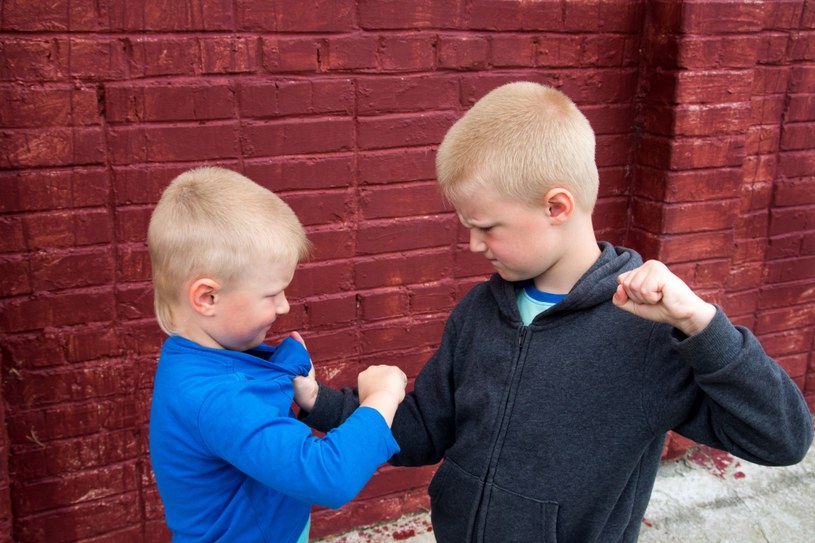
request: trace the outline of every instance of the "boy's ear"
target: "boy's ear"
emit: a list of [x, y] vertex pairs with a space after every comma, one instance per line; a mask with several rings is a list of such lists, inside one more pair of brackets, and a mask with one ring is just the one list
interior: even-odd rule
[[219, 283], [212, 278], [205, 277], [195, 280], [190, 286], [188, 292], [188, 301], [193, 310], [204, 316], [210, 316], [214, 314], [217, 297], [220, 287]]
[[566, 222], [573, 215], [575, 208], [575, 201], [573, 195], [567, 190], [563, 188], [552, 188], [544, 195], [543, 202], [547, 215], [552, 219], [555, 224], [561, 224]]

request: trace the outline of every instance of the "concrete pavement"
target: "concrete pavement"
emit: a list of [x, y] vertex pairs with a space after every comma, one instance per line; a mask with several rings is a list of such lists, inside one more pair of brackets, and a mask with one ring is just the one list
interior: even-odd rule
[[[664, 463], [660, 468], [650, 503], [641, 529], [640, 543], [808, 543], [815, 541], [815, 445], [802, 463], [790, 467], [770, 468], [756, 465], [708, 448], [700, 448], [675, 461]], [[402, 543], [435, 543], [428, 513], [402, 517], [395, 521], [320, 540], [314, 543], [384, 543], [398, 541]]]

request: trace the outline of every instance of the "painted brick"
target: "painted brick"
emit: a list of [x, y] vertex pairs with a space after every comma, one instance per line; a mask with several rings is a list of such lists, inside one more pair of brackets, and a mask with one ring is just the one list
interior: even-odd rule
[[117, 246], [117, 258], [118, 262], [117, 271], [117, 279], [121, 281], [143, 281], [150, 280], [150, 263], [147, 248], [144, 244], [121, 244]]
[[444, 323], [440, 318], [421, 322], [399, 322], [389, 321], [385, 326], [369, 327], [362, 327], [361, 332], [361, 345], [364, 351], [369, 353], [388, 352], [414, 347], [418, 345], [438, 345]]
[[699, 232], [732, 228], [736, 221], [739, 205], [738, 200], [726, 200], [700, 203], [680, 204], [664, 206], [663, 219], [663, 232], [669, 234]]
[[705, 168], [712, 167], [729, 167], [742, 165], [745, 153], [745, 142], [743, 137], [740, 136], [705, 138], [688, 138], [676, 139], [670, 144], [671, 152], [670, 164], [672, 168], [679, 169]]
[[454, 285], [447, 283], [441, 283], [437, 284], [421, 285], [410, 288], [410, 310], [412, 314], [433, 313], [441, 312], [446, 315], [453, 308], [455, 301], [455, 292]]
[[358, 114], [363, 115], [386, 113], [438, 110], [459, 107], [459, 90], [457, 80], [446, 76], [422, 77], [413, 76], [407, 77], [387, 77], [381, 76], [376, 78], [358, 78], [357, 83], [357, 89]]
[[[356, 326], [348, 328], [332, 329], [327, 331], [321, 330], [309, 331], [305, 338], [306, 343], [314, 361], [319, 379], [324, 379], [323, 363], [331, 361], [341, 361], [345, 363], [356, 359], [359, 354], [358, 330]], [[348, 371], [355, 376], [365, 368], [354, 365], [353, 370]], [[354, 387], [357, 382], [354, 378]]]
[[[36, 127], [91, 124], [97, 121], [96, 95], [95, 91], [62, 87], [31, 88], [21, 85], [15, 85], [10, 87], [0, 88], [0, 121], [5, 128], [31, 128]], [[94, 107], [89, 109], [88, 102]]]
[[756, 60], [762, 64], [783, 64], [787, 56], [787, 52], [792, 42], [791, 37], [786, 33], [763, 33], [757, 49], [758, 55]]
[[787, 178], [808, 177], [815, 176], [815, 156], [812, 152], [806, 151], [800, 152], [789, 152], [781, 153], [778, 166], [780, 174]]
[[794, 94], [801, 93], [809, 93], [815, 86], [815, 66], [804, 64], [790, 68], [789, 92]]
[[[435, 61], [436, 45], [435, 34], [413, 33], [406, 35], [386, 35], [381, 37], [378, 51], [379, 63], [382, 70], [387, 71], [411, 72], [431, 70], [434, 66]], [[440, 66], [442, 64], [440, 53]]]
[[767, 210], [760, 210], [750, 213], [743, 212], [736, 223], [735, 235], [738, 239], [751, 240], [759, 240], [767, 236], [769, 221], [769, 214]]
[[15, 256], [0, 257], [0, 291], [4, 292], [6, 296], [13, 296], [30, 293], [32, 290], [32, 285], [31, 272], [28, 258], [20, 255]]
[[476, 70], [483, 69], [487, 64], [489, 57], [489, 43], [486, 38], [467, 36], [444, 36], [439, 39], [438, 46], [438, 57], [439, 67], [458, 70]]
[[38, 298], [22, 299], [15, 299], [6, 303], [0, 321], [7, 332], [21, 332], [41, 329], [54, 326], [64, 326], [113, 320], [114, 299], [111, 292], [105, 291], [98, 292], [90, 291], [88, 292], [72, 292], [44, 295]]
[[69, 7], [60, 3], [55, 3], [44, 0], [36, 0], [31, 2], [11, 1], [4, 3], [2, 27], [3, 31], [33, 31], [56, 32], [69, 30]]
[[815, 255], [806, 257], [786, 260], [772, 261], [767, 264], [767, 283], [775, 283], [805, 280], [812, 279], [815, 275]]
[[126, 284], [117, 286], [115, 294], [116, 296], [116, 306], [117, 316], [121, 319], [152, 319], [154, 316], [154, 301], [152, 285], [130, 285]]
[[756, 325], [755, 332], [762, 335], [769, 333], [800, 329], [810, 324], [815, 316], [815, 307], [811, 306], [795, 306], [774, 310], [765, 311], [760, 314]]
[[763, 335], [760, 339], [762, 345], [768, 354], [773, 357], [777, 357], [789, 354], [807, 352], [813, 341], [813, 331], [803, 332], [800, 329], [793, 332], [785, 332]]
[[318, 194], [310, 194], [284, 195], [284, 201], [292, 207], [303, 225], [313, 225], [337, 223], [345, 222], [351, 218], [353, 206], [353, 193], [347, 191], [324, 191]]
[[339, 36], [326, 38], [325, 59], [321, 58], [321, 66], [327, 71], [374, 70], [378, 65], [378, 58], [379, 40], [376, 36], [360, 35], [352, 35], [348, 36]]
[[109, 145], [112, 161], [119, 165], [146, 162], [192, 161], [208, 161], [229, 158], [237, 155], [237, 136], [235, 127], [230, 124], [209, 124], [184, 126], [172, 125], [149, 126], [143, 125], [124, 126], [109, 129]]
[[311, 37], [295, 38], [271, 38], [263, 37], [262, 42], [262, 50], [263, 66], [267, 71], [275, 73], [280, 72], [315, 72], [319, 71], [320, 47], [319, 41]]
[[803, 8], [802, 3], [797, 0], [779, 0], [775, 2], [766, 3], [764, 6], [764, 28], [771, 29], [787, 29], [796, 27], [802, 19], [802, 6]]
[[360, 191], [360, 206], [364, 219], [374, 219], [400, 217], [416, 215], [428, 215], [452, 212], [452, 206], [444, 201], [435, 183], [407, 184], [369, 187]]
[[751, 120], [753, 125], [762, 124], [776, 124], [786, 110], [785, 105], [785, 99], [784, 95], [771, 95], [767, 96], [752, 96], [750, 100], [751, 114]]
[[789, 122], [804, 121], [815, 121], [815, 95], [811, 94], [800, 94], [789, 96], [789, 102], [787, 110], [785, 112], [785, 120]]
[[360, 153], [358, 165], [359, 179], [362, 184], [375, 184], [412, 181], [425, 181], [435, 178], [435, 154], [427, 149], [420, 148], [418, 149], [406, 149], [395, 151]]
[[600, 231], [627, 226], [630, 216], [631, 211], [629, 209], [627, 198], [622, 198], [618, 199], [604, 199], [596, 204], [594, 212], [594, 224], [595, 230]]
[[317, 230], [311, 229], [308, 232], [308, 237], [313, 246], [310, 256], [310, 261], [321, 261], [337, 259], [347, 259], [352, 257], [354, 252], [353, 245], [354, 233], [346, 229]]
[[128, 68], [127, 43], [126, 39], [105, 39], [97, 37], [92, 38], [72, 37], [69, 56], [71, 75], [75, 77], [107, 80], [114, 79], [120, 79], [126, 76]]
[[339, 261], [341, 262], [309, 263], [300, 266], [291, 284], [287, 290], [287, 294], [294, 299], [322, 294], [333, 293], [351, 289], [353, 264], [347, 261]]
[[627, 2], [623, 3], [598, 1], [592, 2], [567, 3], [563, 5], [564, 31], [580, 31], [630, 33], [639, 32], [644, 15], [644, 4], [640, 2]]
[[765, 9], [762, 4], [753, 4], [735, 3], [723, 0], [706, 1], [702, 0], [683, 1], [683, 24], [685, 31], [696, 33], [709, 33], [754, 32], [762, 30], [764, 21], [764, 13]]
[[[247, 156], [272, 156], [294, 154], [315, 153], [348, 150], [352, 140], [353, 124], [351, 118], [336, 118], [304, 119], [268, 122], [260, 124], [253, 123], [245, 125], [242, 130], [245, 141], [243, 145], [243, 153]], [[314, 134], [320, 134], [320, 138], [315, 138]]]
[[753, 78], [752, 89], [754, 95], [765, 94], [781, 94], [787, 92], [791, 77], [790, 68], [787, 66], [757, 66], [752, 72]]
[[233, 91], [226, 82], [211, 84], [192, 83], [172, 84], [149, 84], [138, 86], [128, 83], [127, 85], [113, 84], [105, 86], [105, 106], [106, 119], [111, 122], [195, 121], [233, 118], [235, 111]]
[[779, 236], [769, 239], [766, 249], [766, 257], [770, 260], [775, 260], [795, 257], [801, 254], [801, 249], [803, 237], [799, 232], [794, 234]]
[[694, 71], [680, 72], [676, 74], [677, 84], [675, 98], [676, 102], [692, 104], [726, 103], [741, 99], [746, 99], [750, 97], [753, 83], [753, 72], [749, 70], [728, 70], [724, 71], [710, 70]]
[[233, 16], [232, 2], [228, 0], [194, 0], [190, 2], [182, 0], [170, 0], [157, 4], [147, 4], [141, 11], [143, 18], [143, 29], [155, 31], [176, 31], [217, 30], [233, 30], [235, 22]]
[[719, 35], [712, 37], [693, 35], [689, 35], [679, 38], [680, 45], [677, 63], [677, 67], [689, 70], [735, 68], [752, 69], [756, 63], [758, 56], [766, 45], [765, 36], [753, 35]]
[[374, 221], [361, 224], [358, 229], [357, 246], [357, 253], [363, 255], [369, 255], [400, 251], [406, 251], [430, 247], [449, 246], [454, 241], [456, 232], [455, 226], [445, 218], [430, 221], [426, 217], [417, 219], [406, 219], [383, 221]]
[[536, 54], [537, 46], [535, 38], [525, 35], [504, 35], [496, 34], [490, 38], [490, 55], [491, 64], [496, 67], [531, 67], [535, 65]]
[[22, 518], [16, 524], [16, 534], [23, 541], [47, 541], [55, 543], [65, 543], [86, 539], [109, 532], [113, 532], [139, 523], [139, 508], [132, 506], [138, 502], [138, 492], [134, 491], [96, 501], [87, 502], [70, 508], [50, 511], [46, 514]]
[[807, 207], [790, 207], [771, 210], [771, 224], [769, 232], [770, 236], [775, 236], [785, 232], [790, 232], [806, 230], [815, 227], [815, 206]]
[[790, 58], [801, 61], [808, 61], [815, 60], [815, 32], [810, 31], [805, 33], [796, 33], [791, 36]]
[[776, 126], [752, 126], [747, 129], [747, 137], [745, 150], [747, 154], [759, 154], [774, 153], [779, 148], [779, 144], [781, 137], [780, 127]]
[[45, 251], [34, 254], [30, 261], [31, 284], [34, 289], [44, 291], [60, 290], [75, 287], [101, 286], [112, 282], [114, 278], [115, 259], [110, 247], [106, 247], [101, 250], [95, 248], [66, 251]]
[[447, 2], [438, 2], [431, 0], [418, 0], [406, 5], [398, 0], [358, 0], [359, 25], [366, 29], [406, 29], [406, 30], [443, 27], [459, 27], [462, 23], [465, 2], [461, 0], [451, 0]]
[[100, 128], [82, 128], [70, 129], [66, 128], [44, 129], [36, 130], [11, 130], [0, 133], [0, 143], [5, 152], [0, 160], [0, 166], [10, 169], [36, 167], [101, 164], [103, 160], [102, 150], [104, 137]]
[[269, 4], [261, 0], [240, 0], [236, 8], [238, 15], [238, 23], [243, 29], [257, 31], [298, 32], [339, 32], [352, 30], [355, 22], [355, 3], [351, 0], [313, 0], [304, 3], [298, 2], [288, 2], [271, 9]]
[[332, 79], [330, 80], [293, 81], [282, 81], [277, 83], [278, 91], [279, 113], [283, 115], [314, 114], [351, 114], [354, 109], [355, 98], [353, 81], [349, 79]]
[[530, 4], [515, 4], [498, 0], [480, 0], [473, 3], [470, 9], [467, 27], [475, 29], [507, 31], [522, 30], [552, 31], [563, 30], [563, 7], [561, 3], [553, 0], [544, 0]]
[[3, 81], [47, 82], [67, 80], [69, 71], [68, 44], [66, 40], [54, 37], [31, 38], [15, 36], [4, 36], [3, 42], [0, 46], [0, 77]]
[[732, 251], [733, 245], [733, 235], [729, 232], [710, 232], [712, 233], [682, 235], [673, 237], [666, 237], [661, 244], [660, 257], [666, 264], [698, 259], [716, 258], [729, 255]]
[[362, 320], [367, 322], [390, 318], [396, 318], [404, 315], [409, 303], [408, 293], [403, 290], [390, 289], [386, 290], [374, 291], [359, 294], [360, 312]]
[[812, 134], [815, 133], [815, 123], [796, 123], [792, 124], [788, 123], [784, 127], [780, 146], [781, 150], [794, 150], [811, 149], [812, 143]]
[[453, 263], [452, 255], [446, 249], [437, 249], [409, 255], [390, 255], [361, 260], [354, 265], [354, 282], [357, 288], [368, 289], [392, 286], [398, 286], [433, 281], [450, 275]]
[[203, 74], [217, 74], [250, 73], [257, 71], [260, 64], [258, 57], [257, 37], [218, 37], [216, 38], [202, 38], [200, 42], [202, 69]]
[[351, 295], [344, 295], [340, 297], [335, 297], [317, 300], [306, 303], [309, 322], [312, 327], [331, 326], [353, 323], [356, 319], [357, 315], [357, 301], [355, 296]]
[[0, 190], [3, 196], [0, 200], [0, 212], [4, 213], [30, 211], [40, 211], [99, 206], [107, 205], [110, 193], [109, 180], [106, 172], [102, 169], [88, 168], [74, 168], [70, 170], [39, 170], [8, 172], [0, 172]]
[[176, 38], [139, 37], [130, 38], [128, 44], [131, 50], [130, 57], [130, 66], [134, 75], [141, 75], [146, 77], [176, 75], [189, 75], [201, 73], [202, 70], [200, 44], [196, 41], [186, 37]]
[[245, 161], [245, 173], [249, 178], [273, 191], [295, 190], [313, 190], [348, 187], [352, 185], [354, 165], [353, 157], [349, 154], [334, 154], [322, 156], [316, 156], [305, 158], [296, 157], [274, 158], [267, 158]]
[[441, 142], [445, 133], [455, 122], [457, 116], [450, 113], [419, 113], [388, 116], [364, 117], [359, 120], [358, 129], [358, 144], [361, 149], [375, 149], [437, 144]]
[[26, 246], [32, 250], [91, 245], [109, 242], [112, 238], [111, 222], [106, 210], [89, 209], [84, 210], [34, 214], [25, 216], [23, 222], [26, 233]]

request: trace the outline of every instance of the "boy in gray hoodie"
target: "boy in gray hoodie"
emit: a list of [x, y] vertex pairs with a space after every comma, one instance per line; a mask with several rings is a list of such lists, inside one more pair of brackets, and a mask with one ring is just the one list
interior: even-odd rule
[[[512, 83], [495, 89], [476, 103], [448, 132], [437, 152], [438, 183], [470, 234], [470, 249], [490, 260], [498, 274], [472, 289], [450, 314], [438, 351], [427, 363], [395, 417], [392, 429], [402, 451], [391, 460], [392, 465], [419, 466], [443, 461], [429, 487], [433, 528], [438, 542], [636, 542], [669, 430], [761, 465], [787, 465], [801, 461], [813, 437], [812, 418], [800, 391], [779, 365], [768, 357], [751, 331], [732, 324], [720, 308], [704, 301], [660, 261], [643, 262], [635, 251], [596, 241], [591, 217], [598, 190], [594, 132], [571, 99], [555, 89], [531, 83]], [[336, 427], [359, 403], [353, 390], [336, 391], [313, 381], [303, 382], [304, 420], [321, 431]]]

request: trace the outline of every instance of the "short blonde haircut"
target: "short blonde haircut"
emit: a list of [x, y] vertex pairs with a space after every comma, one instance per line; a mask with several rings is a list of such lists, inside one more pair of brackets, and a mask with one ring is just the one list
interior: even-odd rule
[[529, 82], [515, 82], [498, 87], [480, 99], [446, 134], [437, 152], [436, 163], [438, 182], [444, 196], [454, 204], [477, 186], [488, 186], [501, 195], [535, 205], [541, 204], [541, 198], [552, 188], [558, 187], [568, 189], [574, 196], [578, 207], [591, 213], [597, 198], [599, 179], [595, 158], [595, 135], [588, 120], [565, 94], [551, 87]]
[[151, 261], [156, 317], [162, 329], [171, 336], [174, 332], [173, 307], [180, 303], [184, 288], [192, 280], [205, 276], [214, 278], [226, 285], [240, 277], [242, 271], [272, 262], [290, 262], [294, 265], [308, 255], [309, 244], [302, 226], [291, 208], [272, 192], [236, 172], [217, 167], [203, 167], [187, 171], [176, 177], [164, 191], [152, 215], [148, 230], [148, 244]]

